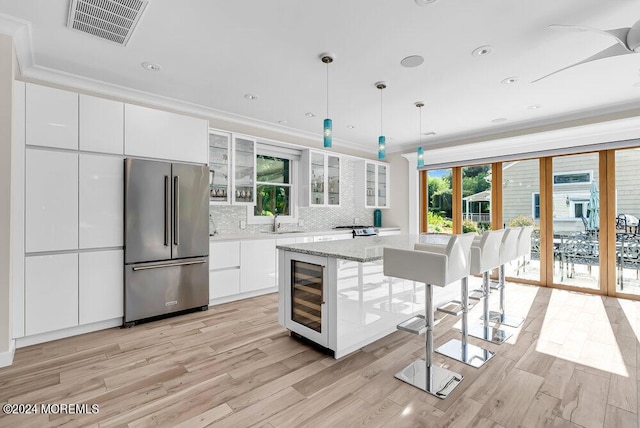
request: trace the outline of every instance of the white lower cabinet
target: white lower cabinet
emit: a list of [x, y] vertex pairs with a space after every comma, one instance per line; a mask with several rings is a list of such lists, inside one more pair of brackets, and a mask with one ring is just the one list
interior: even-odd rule
[[211, 300], [236, 295], [240, 293], [240, 241], [224, 241], [222, 242], [211, 242], [209, 248], [209, 299]]
[[79, 281], [78, 285], [79, 293], [79, 324], [86, 324], [123, 317], [124, 298], [123, 293], [124, 288], [123, 281], [123, 251], [118, 249], [113, 251], [103, 251], [79, 253]]
[[231, 268], [214, 271], [209, 271], [209, 296], [210, 300], [236, 295], [240, 293], [240, 270], [238, 266], [234, 268]]
[[276, 239], [265, 239], [263, 240], [250, 240], [241, 242], [240, 279], [240, 291], [243, 293], [263, 289], [276, 287], [276, 247]]
[[27, 257], [25, 261], [25, 335], [32, 335], [77, 326], [78, 322], [78, 254], [59, 254], [51, 255]]

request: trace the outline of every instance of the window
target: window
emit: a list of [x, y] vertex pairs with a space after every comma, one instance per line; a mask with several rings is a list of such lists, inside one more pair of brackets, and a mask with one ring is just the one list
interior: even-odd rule
[[256, 204], [254, 210], [254, 216], [272, 216], [275, 214], [286, 216], [291, 215], [291, 175], [290, 160], [273, 156], [257, 155], [256, 164], [256, 184], [257, 188], [256, 195]]
[[540, 219], [540, 194], [538, 193], [533, 193], [532, 196], [532, 215], [533, 219]]
[[295, 180], [297, 172], [297, 161], [299, 157], [294, 154], [290, 155], [283, 149], [275, 149], [271, 150], [266, 146], [261, 150], [259, 146], [256, 158], [256, 206], [248, 206], [247, 215], [249, 224], [264, 224], [273, 222], [273, 216], [277, 213], [279, 222], [286, 223], [297, 223], [297, 203]]
[[585, 183], [591, 183], [592, 179], [592, 171], [583, 171], [581, 172], [559, 173], [553, 174], [553, 184], [556, 185], [578, 184]]

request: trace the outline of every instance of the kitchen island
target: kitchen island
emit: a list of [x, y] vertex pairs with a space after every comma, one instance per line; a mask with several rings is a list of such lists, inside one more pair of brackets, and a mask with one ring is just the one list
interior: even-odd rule
[[[383, 276], [383, 247], [413, 249], [415, 243], [420, 242], [436, 243], [446, 245], [449, 235], [402, 235], [358, 238], [340, 241], [305, 243], [277, 246], [279, 253], [279, 323], [294, 333], [318, 345], [333, 354], [336, 359], [355, 351], [395, 331], [398, 324], [417, 314], [424, 313], [425, 288], [423, 283]], [[443, 288], [437, 286], [434, 292], [434, 300], [437, 305], [459, 297], [460, 287], [455, 283]]]

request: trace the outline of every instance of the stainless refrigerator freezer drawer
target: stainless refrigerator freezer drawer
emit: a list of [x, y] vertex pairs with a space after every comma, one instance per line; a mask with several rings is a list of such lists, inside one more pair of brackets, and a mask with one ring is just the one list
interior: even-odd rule
[[209, 284], [208, 257], [125, 265], [125, 300], [124, 323], [126, 324], [143, 319], [194, 308], [207, 306], [209, 302]]

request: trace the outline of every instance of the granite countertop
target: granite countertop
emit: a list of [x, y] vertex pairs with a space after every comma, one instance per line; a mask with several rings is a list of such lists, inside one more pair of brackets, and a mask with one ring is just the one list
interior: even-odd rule
[[384, 247], [413, 250], [414, 244], [419, 242], [446, 245], [451, 235], [437, 234], [426, 234], [424, 235], [402, 235], [382, 236], [362, 237], [349, 240], [331, 241], [282, 245], [276, 245], [277, 249], [305, 254], [321, 256], [360, 262], [368, 262], [382, 259]]
[[[252, 232], [229, 234], [221, 234], [210, 236], [210, 241], [212, 242], [232, 240], [249, 240], [272, 239], [297, 237], [320, 236], [346, 234], [351, 235], [352, 231], [349, 229], [331, 229], [327, 230], [305, 231], [283, 231], [278, 233], [264, 232]], [[381, 228], [374, 228], [379, 231], [399, 231], [400, 227], [383, 227]]]

